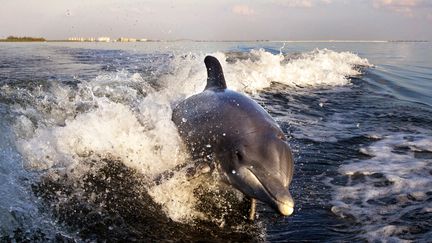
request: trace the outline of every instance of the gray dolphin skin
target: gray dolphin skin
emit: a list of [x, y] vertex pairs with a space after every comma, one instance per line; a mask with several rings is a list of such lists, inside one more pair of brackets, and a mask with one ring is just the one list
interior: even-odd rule
[[288, 188], [293, 178], [293, 157], [285, 136], [279, 126], [265, 110], [257, 103], [243, 94], [227, 89], [221, 65], [215, 57], [207, 56], [204, 61], [207, 69], [208, 78], [205, 90], [184, 100], [175, 107], [172, 119], [178, 128], [181, 137], [187, 146], [193, 157], [209, 162], [216, 161], [216, 167], [225, 177], [226, 181], [253, 201], [249, 218], [253, 220], [255, 213], [255, 202], [258, 200], [270, 206], [285, 216], [293, 214], [294, 202]]

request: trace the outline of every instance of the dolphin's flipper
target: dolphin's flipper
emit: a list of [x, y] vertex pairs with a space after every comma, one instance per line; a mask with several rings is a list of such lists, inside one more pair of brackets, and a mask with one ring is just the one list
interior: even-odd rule
[[205, 88], [205, 90], [209, 89], [216, 90], [223, 90], [227, 88], [223, 72], [221, 65], [217, 59], [215, 57], [211, 56], [206, 56], [204, 61], [207, 69], [208, 78], [207, 79], [207, 84]]
[[249, 219], [250, 221], [254, 221], [256, 213], [256, 200], [255, 198], [251, 198], [251, 204], [249, 214]]

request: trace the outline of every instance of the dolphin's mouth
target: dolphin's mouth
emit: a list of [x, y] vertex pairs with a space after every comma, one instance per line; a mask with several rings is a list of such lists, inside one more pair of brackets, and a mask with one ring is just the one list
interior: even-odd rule
[[288, 216], [292, 214], [294, 210], [294, 206], [291, 196], [290, 198], [289, 196], [290, 200], [284, 201], [280, 200], [262, 181], [253, 171], [248, 168], [247, 169], [247, 170], [256, 180], [261, 186], [265, 192], [275, 203], [280, 213], [285, 216]]

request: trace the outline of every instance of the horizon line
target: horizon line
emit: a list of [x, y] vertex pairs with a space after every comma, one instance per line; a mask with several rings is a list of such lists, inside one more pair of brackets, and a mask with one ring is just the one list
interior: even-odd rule
[[[149, 39], [145, 38], [125, 37], [112, 38], [107, 36], [102, 37], [104, 38], [108, 38], [114, 40], [114, 41], [109, 40], [110, 41], [86, 40], [82, 41], [76, 40], [68, 40], [68, 39], [77, 37], [69, 37], [65, 39], [49, 39], [42, 37], [36, 37], [24, 36], [19, 38], [27, 37], [30, 38], [41, 38], [45, 39], [45, 42], [107, 42], [123, 42], [121, 41], [115, 41], [121, 38], [126, 38], [135, 39], [135, 41], [123, 41], [126, 42], [170, 42], [181, 41], [204, 42], [275, 42], [277, 43], [281, 42], [292, 43], [332, 43], [344, 42], [348, 43], [361, 42], [377, 43], [396, 42], [429, 42], [432, 40], [422, 39], [370, 39], [372, 40], [364, 39], [317, 39], [291, 40], [253, 39], [222, 39], [218, 40], [204, 39], [191, 39], [187, 38], [169, 39]], [[94, 38], [96, 39], [101, 37], [78, 37], [87, 39]], [[10, 35], [5, 38], [0, 38], [0, 40], [4, 41], [12, 35]], [[13, 37], [18, 37], [17, 35]], [[142, 40], [145, 39], [145, 41]]]

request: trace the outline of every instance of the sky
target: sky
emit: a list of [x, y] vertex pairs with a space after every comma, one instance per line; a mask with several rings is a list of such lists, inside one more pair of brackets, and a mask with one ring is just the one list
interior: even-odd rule
[[245, 1], [231, 0], [70, 0], [0, 0], [0, 39], [10, 35], [23, 36], [44, 37], [48, 39], [64, 39], [70, 37], [90, 37], [107, 36], [112, 38], [127, 37], [174, 40], [179, 39], [212, 40], [432, 40], [432, 0], [251, 0]]

